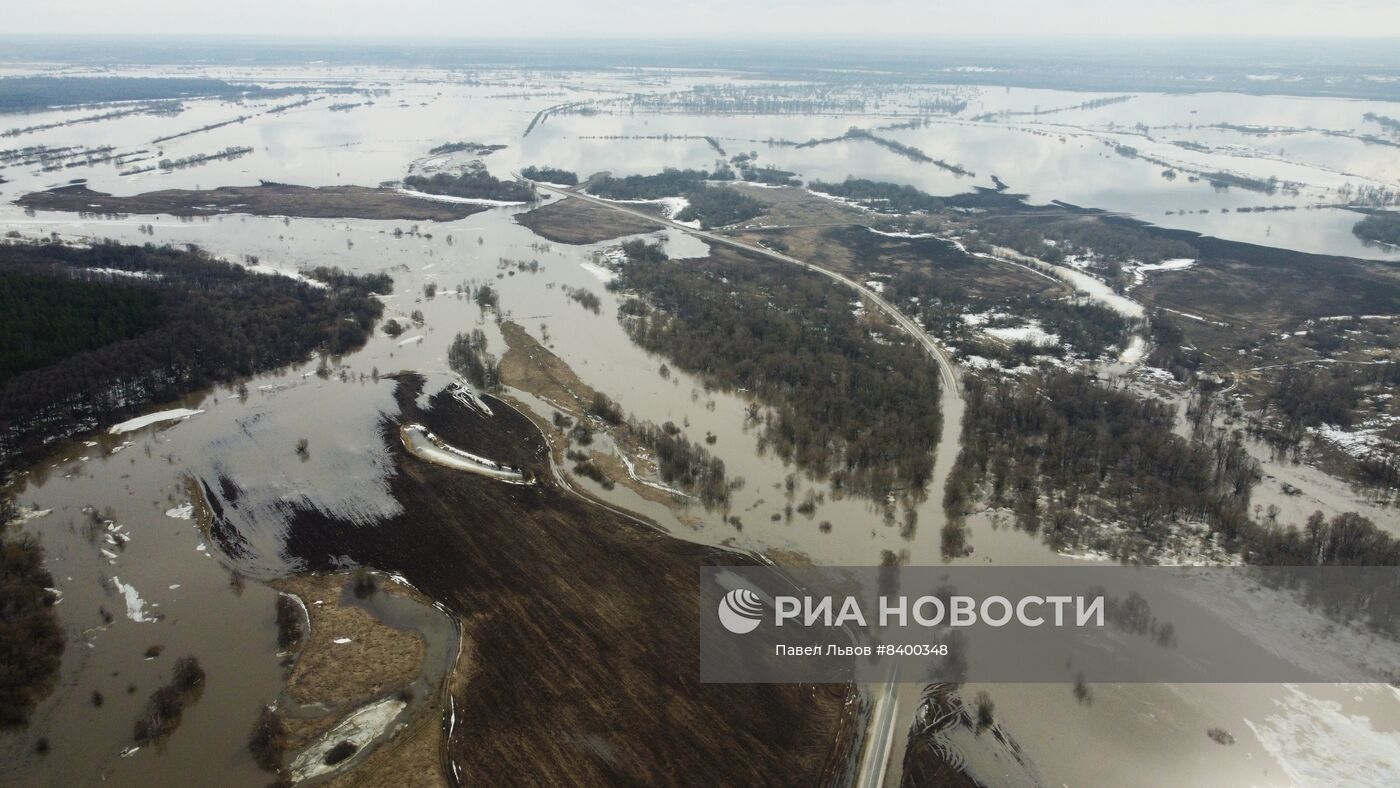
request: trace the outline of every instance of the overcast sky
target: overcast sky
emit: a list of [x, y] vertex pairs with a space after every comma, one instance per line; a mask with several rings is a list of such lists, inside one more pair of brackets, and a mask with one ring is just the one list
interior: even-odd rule
[[228, 2], [173, 0], [0, 0], [4, 33], [174, 33], [292, 35], [454, 35], [458, 36], [583, 35], [731, 35], [735, 33], [906, 34], [1152, 35], [1185, 36], [1211, 35], [1400, 36], [1400, 0], [997, 0], [532, 0], [235, 0]]

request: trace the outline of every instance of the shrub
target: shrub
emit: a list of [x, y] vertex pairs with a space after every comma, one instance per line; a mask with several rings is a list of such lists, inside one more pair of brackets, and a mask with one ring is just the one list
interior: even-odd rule
[[259, 767], [265, 770], [275, 772], [280, 769], [288, 741], [286, 726], [281, 717], [275, 710], [269, 707], [262, 710], [249, 737], [248, 747]]
[[291, 596], [284, 594], [278, 596], [276, 604], [276, 620], [278, 631], [278, 646], [283, 650], [291, 648], [300, 641], [304, 633], [303, 621], [300, 606]]
[[187, 693], [204, 680], [206, 675], [197, 658], [193, 656], [186, 656], [178, 659], [174, 666], [174, 679], [172, 684], [182, 693]]
[[377, 588], [377, 582], [373, 574], [368, 570], [362, 567], [355, 571], [353, 582], [353, 592], [357, 598], [365, 598], [376, 592]]
[[325, 765], [334, 765], [342, 762], [350, 757], [358, 750], [358, 746], [352, 742], [348, 741], [341, 741], [328, 751], [324, 759]]

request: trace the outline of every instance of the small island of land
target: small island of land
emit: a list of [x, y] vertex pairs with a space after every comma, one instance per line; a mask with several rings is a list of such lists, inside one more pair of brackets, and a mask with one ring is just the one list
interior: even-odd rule
[[125, 213], [195, 216], [240, 213], [261, 216], [286, 216], [302, 218], [345, 218], [412, 221], [452, 221], [486, 210], [485, 206], [468, 203], [442, 202], [415, 197], [393, 189], [356, 186], [312, 187], [265, 182], [258, 186], [229, 186], [208, 190], [167, 189], [128, 196], [118, 196], [95, 191], [81, 184], [23, 195], [15, 203], [30, 209], [102, 214]]

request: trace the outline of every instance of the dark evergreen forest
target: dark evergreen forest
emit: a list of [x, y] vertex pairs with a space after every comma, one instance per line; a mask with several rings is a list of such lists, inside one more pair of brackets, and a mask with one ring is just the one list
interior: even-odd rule
[[[6, 466], [54, 441], [122, 418], [150, 402], [167, 401], [199, 388], [305, 360], [313, 351], [341, 354], [362, 345], [383, 307], [370, 293], [390, 291], [393, 282], [385, 275], [358, 277], [330, 268], [310, 272], [330, 282], [322, 289], [288, 277], [256, 274], [193, 249], [101, 243], [90, 248], [16, 244], [0, 246], [0, 274], [6, 306], [0, 313], [0, 335], [25, 345], [6, 344], [0, 354], [7, 372], [0, 390], [0, 464]], [[112, 271], [141, 272], [144, 276], [123, 275]]]

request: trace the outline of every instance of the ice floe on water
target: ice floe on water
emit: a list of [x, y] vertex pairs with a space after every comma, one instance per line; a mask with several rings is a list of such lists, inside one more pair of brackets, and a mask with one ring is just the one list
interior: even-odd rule
[[29, 520], [47, 516], [52, 513], [53, 509], [42, 509], [35, 506], [27, 508], [19, 508], [17, 522], [25, 522]]
[[193, 516], [193, 504], [188, 502], [179, 506], [166, 510], [165, 515], [174, 519], [187, 520], [191, 520]]
[[134, 431], [155, 424], [167, 421], [182, 420], [204, 412], [202, 409], [177, 408], [149, 414], [124, 421], [109, 428], [109, 434], [119, 434]]
[[1293, 785], [1341, 785], [1386, 787], [1396, 785], [1396, 764], [1400, 762], [1400, 739], [1393, 732], [1376, 729], [1366, 715], [1347, 715], [1340, 703], [1311, 696], [1295, 685], [1285, 685], [1285, 697], [1274, 701], [1279, 711], [1257, 722], [1247, 718], [1245, 722], [1265, 749], [1278, 763]]
[[585, 261], [580, 263], [580, 267], [601, 281], [605, 283], [613, 281], [618, 276], [615, 272], [594, 263]]
[[135, 622], [151, 622], [156, 619], [146, 612], [146, 603], [141, 597], [138, 591], [131, 585], [122, 583], [118, 577], [113, 576], [111, 580], [118, 593], [122, 594], [124, 599], [128, 618]]

